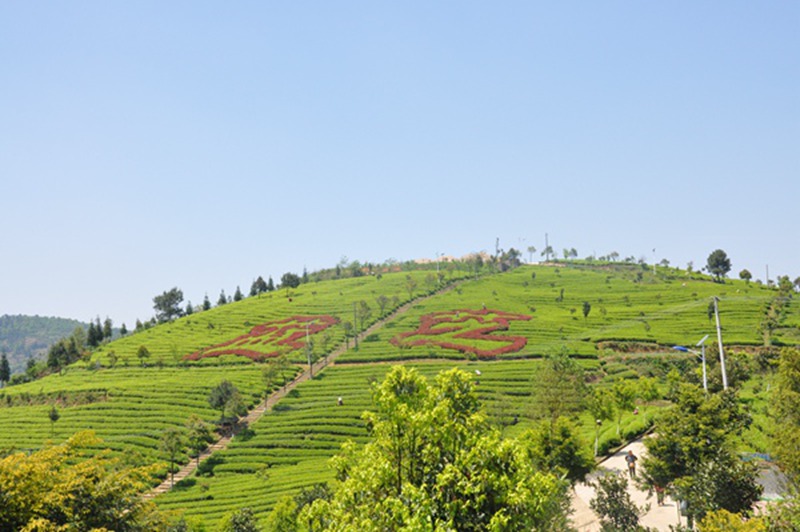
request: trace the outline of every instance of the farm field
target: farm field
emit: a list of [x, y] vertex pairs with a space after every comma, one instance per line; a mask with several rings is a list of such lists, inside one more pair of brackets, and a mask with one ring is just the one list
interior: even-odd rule
[[[245, 502], [261, 517], [265, 517], [280, 497], [295, 494], [301, 489], [334, 478], [327, 462], [347, 439], [364, 444], [369, 438], [361, 416], [363, 412], [372, 409], [370, 383], [381, 380], [392, 366], [388, 364], [336, 364], [314, 379], [303, 383], [274, 409], [251, 427], [252, 432], [242, 438], [237, 437], [228, 449], [215, 455], [212, 475], [195, 476], [183, 481], [177, 488], [157, 498], [156, 502], [165, 510], [185, 510], [188, 518], [213, 525], [227, 512], [240, 508]], [[515, 360], [511, 361], [483, 362], [418, 361], [406, 363], [430, 379], [441, 371], [456, 367], [477, 375], [479, 396], [490, 422], [502, 424], [505, 436], [516, 436], [531, 426], [530, 413], [530, 397], [535, 384], [533, 379], [540, 360]], [[622, 430], [642, 430], [636, 426], [642, 419], [632, 415], [625, 415]], [[594, 422], [584, 415], [584, 438], [588, 443], [594, 439]], [[603, 427], [602, 439], [615, 435], [615, 426], [608, 424]], [[597, 365], [592, 361], [584, 361], [587, 366]], [[343, 406], [338, 406], [338, 397], [343, 399]], [[511, 425], [515, 417], [520, 421]]]
[[[112, 452], [132, 464], [165, 463], [158, 441], [167, 428], [181, 428], [192, 413], [211, 423], [221, 415], [208, 404], [209, 391], [225, 378], [236, 384], [250, 408], [264, 398], [263, 359], [286, 353], [297, 373], [305, 362], [305, 334], [312, 340], [314, 355], [328, 354], [345, 343], [345, 322], [358, 321], [359, 331], [384, 319], [378, 328], [342, 354], [335, 363], [313, 379], [299, 385], [272, 410], [201, 466], [200, 472], [154, 500], [163, 510], [184, 511], [189, 518], [213, 526], [225, 513], [248, 505], [263, 519], [279, 498], [332, 478], [327, 462], [348, 438], [362, 444], [369, 438], [360, 414], [371, 408], [370, 383], [380, 380], [394, 363], [410, 364], [429, 377], [455, 366], [474, 374], [487, 417], [508, 436], [518, 436], [532, 425], [531, 406], [535, 372], [542, 356], [563, 352], [577, 358], [593, 385], [607, 386], [617, 379], [633, 379], [646, 374], [662, 378], [673, 365], [697, 367], [693, 356], [672, 352], [672, 344], [692, 345], [715, 329], [707, 310], [714, 295], [720, 298], [720, 313], [725, 344], [754, 350], [765, 343], [758, 327], [777, 290], [736, 280], [718, 284], [701, 275], [665, 268], [653, 272], [638, 265], [588, 265], [528, 266], [475, 279], [467, 271], [448, 271], [443, 284], [452, 286], [395, 314], [395, 310], [410, 300], [435, 291], [438, 284], [430, 271], [400, 272], [308, 284], [251, 297], [143, 330], [104, 345], [62, 373], [0, 390], [0, 449], [37, 449], [50, 440], [58, 442], [83, 429], [93, 429]], [[760, 414], [739, 445], [743, 451], [766, 452], [764, 413], [767, 387], [749, 382], [741, 397]], [[771, 338], [775, 344], [800, 345], [800, 312], [790, 302]], [[656, 401], [639, 415], [624, 413], [621, 434], [640, 434], [662, 402]], [[578, 417], [585, 442], [594, 442], [596, 424], [587, 412]], [[616, 438], [616, 424], [608, 421], [600, 429], [601, 446]], [[52, 423], [47, 413], [55, 404], [61, 417]], [[144, 360], [136, 356], [142, 345], [150, 352]], [[178, 460], [185, 463], [190, 459], [185, 452]]]

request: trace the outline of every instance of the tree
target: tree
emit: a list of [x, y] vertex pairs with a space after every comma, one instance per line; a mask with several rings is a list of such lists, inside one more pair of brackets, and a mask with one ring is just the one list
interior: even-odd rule
[[587, 407], [592, 416], [595, 421], [595, 432], [594, 455], [598, 457], [599, 445], [599, 441], [600, 429], [603, 421], [612, 420], [614, 413], [614, 398], [610, 391], [604, 388], [594, 387], [589, 395], [587, 403]]
[[547, 356], [540, 365], [536, 374], [534, 391], [532, 395], [534, 417], [547, 419], [554, 430], [556, 421], [559, 417], [566, 416], [578, 412], [582, 407], [587, 391], [583, 373], [580, 365], [568, 356], [565, 351], [557, 354]]
[[0, 387], [3, 387], [10, 379], [11, 372], [10, 371], [10, 366], [7, 355], [4, 350], [0, 356]]
[[291, 376], [292, 365], [288, 357], [285, 353], [283, 353], [275, 358], [275, 363], [277, 370], [278, 374], [281, 378], [282, 382], [282, 385], [285, 390], [289, 380], [287, 377], [287, 372]]
[[125, 337], [123, 336], [127, 336], [128, 332], [128, 330], [125, 324], [126, 323], [122, 323], [120, 327], [120, 336]]
[[244, 296], [243, 295], [241, 291], [239, 286], [237, 284], [236, 290], [233, 297], [233, 300], [237, 302], [242, 300]]
[[183, 302], [183, 292], [176, 287], [164, 292], [162, 294], [153, 298], [153, 307], [156, 312], [156, 318], [161, 323], [170, 321], [182, 315], [181, 303]]
[[409, 299], [412, 299], [414, 291], [417, 289], [417, 281], [409, 274], [407, 274], [406, 277], [405, 287], [409, 295]]
[[554, 254], [553, 246], [547, 245], [542, 251], [540, 255], [546, 258], [546, 260], [548, 263], [550, 259], [550, 255]]
[[[741, 515], [724, 510], [717, 510], [708, 513], [698, 524], [698, 530], [701, 532], [765, 532], [767, 528], [765, 521], [759, 517], [743, 520]], [[788, 528], [780, 528], [774, 530], [788, 530]]]
[[218, 530], [221, 532], [260, 532], [261, 530], [258, 521], [253, 512], [250, 508], [243, 508], [226, 514], [222, 519]]
[[224, 289], [222, 289], [220, 293], [220, 295], [217, 301], [217, 306], [221, 306], [227, 304], [228, 301], [224, 291]]
[[262, 370], [262, 381], [264, 385], [264, 390], [265, 405], [270, 395], [272, 388], [276, 381], [279, 373], [278, 361], [274, 358], [268, 359], [265, 366]]
[[97, 452], [101, 442], [91, 431], [76, 434], [63, 444], [48, 446], [30, 453], [22, 452], [8, 454], [0, 458], [0, 492], [2, 496], [2, 510], [0, 514], [0, 530], [54, 531], [59, 530], [113, 530], [131, 532], [142, 532], [165, 529], [166, 523], [153, 502], [141, 498], [141, 493], [149, 489], [155, 467], [127, 467], [107, 452]]
[[726, 253], [722, 249], [717, 249], [708, 256], [707, 263], [707, 268], [710, 273], [715, 276], [716, 282], [722, 282], [722, 277], [726, 276], [731, 268], [731, 262]]
[[746, 269], [744, 269], [739, 272], [739, 278], [749, 284], [752, 278], [752, 275], [750, 271]]
[[254, 296], [268, 291], [268, 284], [264, 281], [263, 277], [259, 276], [253, 283], [250, 290], [250, 296]]
[[215, 387], [211, 391], [209, 395], [208, 401], [211, 407], [220, 411], [220, 422], [224, 422], [226, 410], [231, 410], [236, 404], [239, 399], [239, 392], [236, 386], [227, 380], [223, 380]]
[[111, 319], [107, 317], [103, 323], [102, 335], [104, 339], [110, 340], [113, 335], [113, 323]]
[[55, 437], [54, 436], [54, 430], [55, 424], [61, 417], [55, 405], [52, 405], [48, 413], [48, 417], [51, 422], [51, 438]]
[[630, 412], [634, 407], [636, 394], [637, 390], [634, 382], [622, 379], [615, 381], [612, 387], [612, 395], [614, 400], [617, 417], [616, 422], [616, 430], [617, 436], [620, 436], [621, 430], [621, 422], [622, 418], [626, 412]]
[[746, 514], [757, 500], [760, 492], [757, 486], [755, 465], [741, 462], [736, 454], [733, 440], [749, 423], [749, 416], [742, 410], [735, 390], [731, 389], [706, 396], [701, 388], [695, 385], [683, 384], [677, 394], [676, 404], [659, 417], [658, 438], [649, 438], [644, 441], [649, 453], [641, 460], [646, 479], [655, 477], [662, 487], [666, 487], [679, 499], [687, 502], [687, 517], [690, 522], [703, 517], [708, 511], [720, 509]]
[[266, 530], [273, 531], [291, 532], [297, 530], [298, 505], [293, 497], [286, 495], [279, 499], [268, 516], [266, 522]]
[[600, 516], [602, 532], [633, 532], [640, 530], [639, 519], [648, 509], [637, 507], [630, 497], [627, 488], [628, 481], [623, 475], [608, 473], [597, 478], [595, 483], [596, 495], [590, 502], [590, 507]]
[[87, 332], [87, 345], [91, 347], [97, 347], [100, 343], [102, 339], [102, 328], [96, 327], [94, 322], [90, 321]]
[[205, 294], [202, 306], [203, 311], [206, 311], [211, 309], [211, 303], [207, 294]]
[[770, 413], [774, 421], [775, 430], [772, 442], [774, 452], [780, 464], [794, 486], [800, 487], [800, 350], [793, 348], [783, 348], [780, 353], [775, 385], [772, 395]]
[[529, 254], [529, 263], [532, 263], [533, 261], [533, 255], [536, 251], [536, 248], [533, 246], [529, 246], [528, 245], [527, 250]]
[[591, 310], [591, 305], [588, 301], [584, 301], [582, 305], [582, 310], [584, 317], [585, 321], [587, 319], [589, 314]]
[[267, 291], [271, 291], [270, 292], [275, 290], [275, 285], [271, 276], [269, 276], [267, 283]]
[[186, 306], [185, 313], [186, 316], [191, 316], [194, 312], [194, 308], [192, 305], [191, 301], [188, 301]]
[[201, 454], [215, 439], [210, 425], [204, 421], [197, 415], [193, 414], [188, 419], [186, 425], [187, 433], [186, 437], [189, 448], [194, 452], [198, 467]]
[[358, 306], [358, 316], [360, 324], [360, 330], [363, 331], [365, 323], [368, 322], [371, 317], [372, 313], [371, 309], [365, 300], [360, 300]]
[[376, 298], [376, 302], [380, 310], [380, 314], [381, 318], [385, 313], [385, 310], [389, 302], [389, 298], [382, 294]]
[[162, 435], [160, 440], [159, 449], [167, 455], [169, 460], [169, 468], [171, 479], [171, 486], [174, 486], [174, 476], [175, 468], [174, 466], [177, 456], [184, 451], [184, 439], [183, 434], [178, 428], [170, 427]]
[[137, 356], [140, 360], [142, 366], [144, 367], [145, 365], [145, 360], [150, 357], [150, 353], [146, 346], [142, 345], [138, 348], [137, 352]]
[[291, 272], [287, 272], [282, 275], [281, 280], [281, 288], [291, 289], [296, 288], [301, 284], [301, 278], [296, 274]]
[[382, 383], [372, 386], [375, 411], [363, 414], [373, 440], [360, 448], [350, 441], [332, 462], [338, 479], [330, 500], [318, 499], [300, 513], [304, 522], [327, 523], [337, 530], [353, 530], [368, 525], [370, 530], [560, 530], [566, 526], [569, 502], [568, 483], [549, 473], [536, 470], [527, 458], [524, 444], [517, 440], [504, 439], [486, 423], [469, 374], [459, 370], [442, 372], [431, 385], [412, 368], [393, 367]]
[[529, 456], [534, 466], [538, 470], [548, 471], [560, 476], [563, 475], [572, 483], [583, 481], [594, 466], [593, 456], [582, 440], [576, 426], [565, 417], [559, 417], [552, 428], [548, 422], [540, 422], [532, 429], [523, 434], [522, 438], [527, 445]]

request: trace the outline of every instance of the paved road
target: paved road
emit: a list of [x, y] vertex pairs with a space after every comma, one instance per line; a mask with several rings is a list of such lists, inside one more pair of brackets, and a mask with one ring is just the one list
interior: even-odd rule
[[[629, 482], [628, 489], [634, 503], [640, 507], [649, 505], [649, 510], [640, 518], [640, 523], [645, 526], [667, 531], [670, 525], [676, 525], [679, 521], [677, 504], [669, 496], [665, 497], [664, 505], [659, 506], [654, 495], [648, 498], [647, 493], [639, 490], [633, 483]], [[595, 497], [595, 489], [587, 484], [582, 483], [575, 486], [573, 501], [573, 520], [576, 527], [580, 532], [595, 532], [600, 530], [599, 520], [589, 506], [590, 501]], [[646, 454], [642, 440], [637, 440], [622, 449], [601, 463], [596, 472], [591, 475], [590, 479], [609, 471], [627, 475], [627, 467], [624, 457], [630, 449], [640, 460]], [[682, 519], [683, 525], [686, 519]]]

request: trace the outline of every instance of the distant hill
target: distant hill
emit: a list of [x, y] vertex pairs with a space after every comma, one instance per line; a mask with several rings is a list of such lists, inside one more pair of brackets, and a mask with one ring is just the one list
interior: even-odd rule
[[9, 360], [12, 373], [23, 372], [28, 358], [38, 359], [46, 355], [48, 347], [58, 340], [72, 333], [76, 327], [84, 327], [84, 324], [76, 320], [63, 318], [17, 315], [1, 315], [0, 320], [0, 352], [6, 352]]

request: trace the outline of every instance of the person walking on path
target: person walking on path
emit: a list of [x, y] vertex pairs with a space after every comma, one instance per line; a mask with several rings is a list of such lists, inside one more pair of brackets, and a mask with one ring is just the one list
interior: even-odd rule
[[625, 458], [628, 468], [629, 474], [631, 478], [636, 478], [636, 462], [638, 458], [634, 455], [632, 450], [629, 450]]

